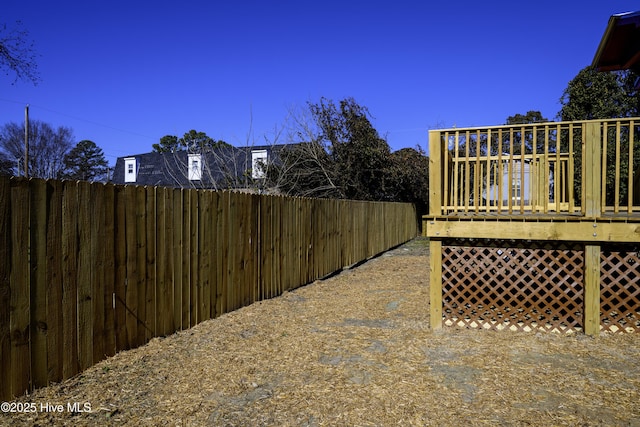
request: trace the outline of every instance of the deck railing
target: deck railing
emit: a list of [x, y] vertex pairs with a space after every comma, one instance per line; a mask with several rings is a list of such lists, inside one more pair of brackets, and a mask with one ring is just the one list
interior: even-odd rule
[[597, 120], [574, 122], [555, 122], [473, 128], [457, 128], [430, 131], [430, 216], [436, 216], [455, 214], [522, 214], [529, 213], [562, 215], [599, 216], [640, 212], [640, 118]]

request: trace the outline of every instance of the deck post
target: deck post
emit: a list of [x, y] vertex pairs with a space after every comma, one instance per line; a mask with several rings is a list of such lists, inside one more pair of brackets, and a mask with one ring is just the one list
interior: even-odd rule
[[[429, 216], [433, 217], [442, 215], [442, 179], [443, 173], [442, 168], [444, 164], [443, 159], [443, 152], [442, 135], [440, 131], [430, 129], [429, 134]], [[442, 327], [442, 240], [436, 240], [432, 238], [429, 243], [430, 263], [430, 327], [433, 329], [438, 329]], [[423, 222], [423, 232], [426, 236], [426, 231], [429, 226], [429, 220], [424, 219]]]
[[430, 257], [430, 279], [429, 283], [430, 291], [430, 325], [431, 329], [440, 329], [442, 326], [442, 241], [431, 239], [429, 247]]
[[591, 336], [599, 336], [600, 326], [600, 245], [596, 244], [587, 244], [585, 247], [584, 306], [584, 333]]
[[606, 178], [602, 177], [601, 164], [602, 160], [601, 147], [601, 132], [602, 122], [587, 122], [585, 125], [585, 136], [583, 150], [583, 175], [584, 213], [587, 218], [596, 218], [600, 212], [601, 200], [601, 180]]
[[429, 216], [437, 216], [442, 214], [442, 177], [443, 173], [441, 169], [443, 165], [443, 150], [441, 138], [442, 138], [441, 132], [436, 130], [430, 130], [429, 133]]
[[[430, 323], [431, 329], [440, 329], [442, 326], [442, 240], [431, 239], [429, 242], [429, 305]], [[442, 177], [443, 153], [442, 134], [436, 130], [429, 130], [429, 216], [432, 217], [442, 215]], [[429, 220], [423, 220], [422, 229], [425, 236]]]
[[[607, 179], [602, 174], [602, 141], [601, 122], [586, 122], [585, 127], [585, 135], [583, 151], [583, 157], [584, 213], [586, 218], [598, 218], [601, 208], [601, 196], [602, 180]], [[584, 328], [585, 334], [593, 336], [599, 335], [600, 325], [600, 246], [596, 244], [585, 244], [585, 251]]]

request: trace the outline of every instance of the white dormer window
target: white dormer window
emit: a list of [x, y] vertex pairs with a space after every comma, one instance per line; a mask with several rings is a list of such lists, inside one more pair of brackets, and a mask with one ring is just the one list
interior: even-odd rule
[[188, 154], [188, 180], [201, 180], [202, 173], [202, 169], [201, 154]]
[[260, 179], [265, 177], [266, 165], [267, 165], [268, 157], [267, 150], [252, 150], [252, 178], [256, 179]]
[[137, 176], [137, 162], [135, 156], [130, 158], [125, 158], [124, 161], [125, 166], [124, 181], [125, 183], [136, 182]]

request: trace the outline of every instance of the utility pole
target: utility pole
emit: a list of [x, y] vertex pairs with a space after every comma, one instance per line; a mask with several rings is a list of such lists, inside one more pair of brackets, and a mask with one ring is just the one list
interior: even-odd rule
[[27, 104], [25, 108], [25, 162], [24, 167], [25, 177], [29, 177], [29, 165], [28, 161], [29, 161], [28, 157], [29, 141], [29, 105]]

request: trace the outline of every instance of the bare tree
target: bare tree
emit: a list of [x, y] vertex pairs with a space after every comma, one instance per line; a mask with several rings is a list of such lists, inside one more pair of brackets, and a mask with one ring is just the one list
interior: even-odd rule
[[40, 80], [39, 74], [37, 69], [36, 56], [33, 42], [29, 40], [29, 36], [27, 31], [21, 28], [21, 22], [17, 21], [15, 27], [11, 28], [6, 24], [0, 24], [0, 68], [2, 68], [7, 76], [16, 74], [12, 84], [15, 84], [19, 79], [29, 81], [36, 85]]
[[[29, 176], [47, 179], [60, 177], [64, 169], [64, 161], [65, 157], [74, 144], [73, 132], [70, 128], [64, 127], [53, 128], [47, 123], [37, 120], [29, 120]], [[24, 124], [18, 124], [14, 122], [9, 122], [0, 129], [0, 152], [4, 153], [5, 158], [11, 163], [10, 174], [20, 176], [24, 168], [25, 153], [24, 140]]]
[[344, 198], [344, 195], [337, 184], [335, 164], [331, 160], [328, 153], [328, 147], [323, 144], [318, 127], [309, 110], [297, 107], [289, 109], [288, 117], [283, 128], [284, 132], [285, 144], [280, 154], [280, 162], [273, 165], [268, 177], [268, 185], [277, 189], [282, 194], [294, 196], [327, 198], [331, 197]]

